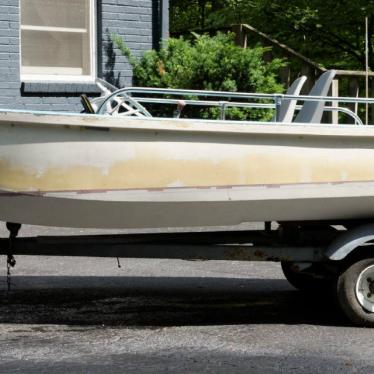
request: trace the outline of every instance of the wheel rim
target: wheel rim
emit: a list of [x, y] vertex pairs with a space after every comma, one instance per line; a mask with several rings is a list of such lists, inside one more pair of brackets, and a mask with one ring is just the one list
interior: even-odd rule
[[374, 265], [371, 265], [362, 271], [359, 276], [357, 280], [356, 287], [356, 296], [360, 304], [365, 310], [369, 312], [374, 313]]

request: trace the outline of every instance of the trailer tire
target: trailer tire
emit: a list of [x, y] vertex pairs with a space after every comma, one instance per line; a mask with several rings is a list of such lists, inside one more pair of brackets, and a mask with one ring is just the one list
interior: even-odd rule
[[327, 276], [319, 265], [320, 264], [312, 264], [310, 268], [306, 271], [299, 271], [296, 265], [292, 262], [285, 262], [281, 261], [281, 266], [285, 277], [292, 286], [301, 291], [314, 292], [328, 292], [331, 288], [331, 277]]
[[[365, 258], [352, 263], [345, 268], [337, 278], [335, 288], [338, 306], [349, 319], [350, 321], [359, 326], [374, 327], [374, 258]], [[373, 295], [369, 297], [372, 292]]]

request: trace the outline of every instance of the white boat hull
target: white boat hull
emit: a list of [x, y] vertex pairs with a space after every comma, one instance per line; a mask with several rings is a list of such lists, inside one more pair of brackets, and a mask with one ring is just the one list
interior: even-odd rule
[[76, 194], [68, 196], [59, 193], [37, 194], [14, 194], [4, 193], [0, 194], [0, 213], [2, 221], [19, 222], [40, 225], [84, 228], [137, 228], [219, 226], [237, 225], [247, 222], [281, 221], [334, 220], [369, 219], [373, 218], [374, 196], [374, 183], [364, 184], [359, 183], [352, 185], [345, 184], [338, 187], [329, 185], [302, 186], [260, 187], [225, 189], [207, 189], [203, 192], [192, 189], [188, 191], [138, 192], [134, 195], [130, 193], [111, 193], [108, 201], [108, 193]]
[[237, 225], [245, 222], [367, 219], [374, 218], [374, 167], [370, 161], [374, 155], [374, 129], [343, 126], [245, 124], [175, 120], [144, 120], [78, 115], [74, 116], [0, 112], [0, 219], [4, 221], [51, 226], [107, 228], [138, 228], [216, 226]]

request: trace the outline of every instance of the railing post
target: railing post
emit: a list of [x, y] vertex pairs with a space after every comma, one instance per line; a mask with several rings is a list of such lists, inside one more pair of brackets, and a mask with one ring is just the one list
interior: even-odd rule
[[282, 96], [278, 95], [277, 94], [274, 98], [275, 106], [275, 116], [276, 122], [279, 122], [280, 120], [280, 111], [282, 100]]
[[226, 112], [225, 114], [227, 103], [223, 101], [219, 103], [220, 105], [221, 112], [220, 113], [220, 118], [221, 120], [225, 120], [226, 118]]

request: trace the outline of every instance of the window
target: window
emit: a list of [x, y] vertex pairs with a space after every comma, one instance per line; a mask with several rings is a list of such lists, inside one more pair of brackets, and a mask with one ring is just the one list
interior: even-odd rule
[[95, 77], [95, 68], [94, 9], [94, 0], [21, 0], [21, 80], [30, 80], [77, 81], [93, 81]]

